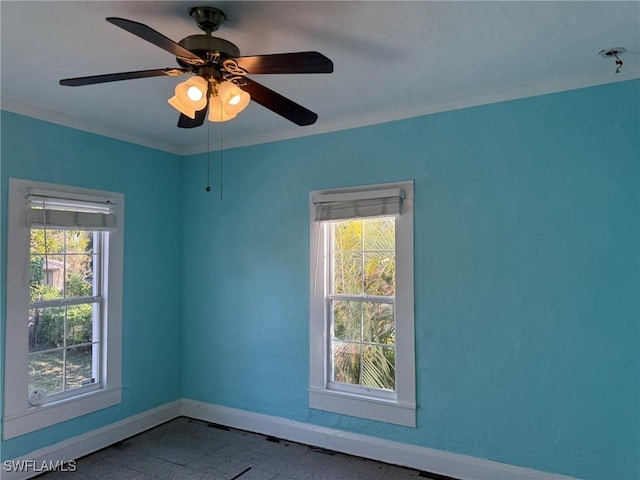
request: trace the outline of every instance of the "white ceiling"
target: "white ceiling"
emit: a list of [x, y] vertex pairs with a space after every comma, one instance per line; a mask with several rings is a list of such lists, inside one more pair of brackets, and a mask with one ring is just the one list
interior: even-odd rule
[[[176, 128], [178, 113], [166, 103], [180, 79], [168, 77], [148, 78], [79, 87], [58, 86], [61, 78], [177, 66], [174, 56], [105, 21], [105, 17], [120, 17], [144, 23], [175, 41], [201, 32], [187, 13], [190, 6], [209, 5], [222, 9], [229, 19], [215, 34], [236, 44], [244, 55], [316, 50], [334, 60], [334, 74], [302, 75], [256, 75], [252, 78], [318, 113], [319, 119], [313, 126], [299, 127], [253, 102], [237, 118], [223, 125], [224, 148], [337, 130], [464, 107], [625, 80], [640, 78], [640, 2], [486, 2], [482, 1], [346, 2], [216, 2], [200, 1], [0, 1], [1, 36], [1, 97], [3, 109], [180, 154], [201, 152], [207, 150], [207, 125], [189, 130]], [[600, 57], [599, 50], [625, 46], [621, 73], [615, 74], [614, 60]], [[220, 125], [210, 124], [211, 146], [219, 149]]]

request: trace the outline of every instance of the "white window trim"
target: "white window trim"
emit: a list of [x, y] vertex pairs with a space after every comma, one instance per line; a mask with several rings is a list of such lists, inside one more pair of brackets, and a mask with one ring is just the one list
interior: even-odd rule
[[[7, 230], [6, 315], [4, 393], [4, 412], [2, 434], [4, 440], [18, 436], [114, 405], [121, 403], [122, 337], [122, 304], [124, 201], [124, 194], [15, 179], [9, 181]], [[33, 189], [44, 190], [68, 198], [84, 199], [93, 198], [114, 203], [119, 226], [117, 230], [110, 233], [104, 247], [109, 256], [108, 267], [103, 273], [103, 279], [108, 282], [108, 289], [103, 301], [107, 319], [103, 326], [102, 338], [106, 352], [106, 361], [102, 366], [103, 388], [87, 392], [37, 407], [29, 407], [27, 399], [28, 331], [25, 327], [25, 316], [29, 307], [29, 241], [30, 229], [26, 222], [28, 206], [27, 197]]]
[[[412, 181], [338, 189], [314, 191], [309, 194], [310, 229], [310, 370], [309, 407], [322, 410], [412, 427], [416, 427], [414, 300], [413, 211], [414, 197]], [[327, 375], [327, 357], [329, 350], [328, 329], [326, 323], [325, 278], [323, 254], [325, 250], [323, 237], [319, 222], [314, 221], [315, 213], [314, 196], [361, 192], [399, 187], [405, 194], [402, 204], [401, 215], [396, 216], [396, 285], [397, 291], [395, 301], [396, 323], [396, 392], [390, 399], [379, 396], [368, 396], [364, 390], [362, 394], [329, 389]]]

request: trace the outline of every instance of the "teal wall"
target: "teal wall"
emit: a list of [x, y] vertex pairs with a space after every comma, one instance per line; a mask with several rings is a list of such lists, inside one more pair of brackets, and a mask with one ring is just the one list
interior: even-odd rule
[[[634, 81], [478, 107], [339, 132], [225, 151], [223, 194], [204, 192], [205, 156], [186, 157], [183, 172], [183, 315], [182, 396], [192, 399], [568, 475], [602, 479], [640, 479], [639, 196], [639, 81]], [[409, 179], [415, 180], [415, 296], [418, 426], [413, 429], [308, 409], [309, 190]]]
[[[595, 479], [639, 479], [640, 424], [639, 133], [640, 82], [633, 81], [450, 112], [357, 129], [225, 151], [223, 191], [204, 192], [206, 165], [204, 154], [185, 158], [3, 112], [1, 146], [2, 242], [5, 246], [7, 178], [16, 177], [126, 193], [123, 404], [2, 443], [2, 459], [11, 458], [183, 397], [542, 470]], [[313, 410], [307, 407], [309, 258], [308, 192], [315, 189], [403, 180], [415, 180], [415, 272], [418, 427], [413, 429]], [[4, 288], [0, 288], [2, 337], [4, 343]], [[1, 280], [5, 283], [6, 250], [3, 246]]]
[[[1, 115], [1, 179], [2, 271], [2, 286], [6, 277], [6, 226], [8, 178], [14, 177], [125, 193], [125, 231], [123, 286], [123, 339], [122, 404], [4, 442], [1, 451], [2, 460], [11, 458], [112, 423], [135, 414], [180, 398], [180, 312], [182, 239], [181, 232], [181, 158], [174, 155], [24, 117], [3, 111]], [[4, 346], [5, 320], [5, 286], [0, 288], [2, 328], [1, 342]]]

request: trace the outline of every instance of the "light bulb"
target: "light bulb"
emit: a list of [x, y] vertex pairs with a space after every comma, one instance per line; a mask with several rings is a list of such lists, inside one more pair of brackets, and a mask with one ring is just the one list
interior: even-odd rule
[[240, 101], [240, 96], [241, 95], [237, 94], [227, 101], [229, 102], [228, 103], [232, 105], [237, 105]]
[[199, 101], [203, 96], [203, 92], [196, 86], [192, 85], [188, 87], [187, 91], [187, 95], [189, 99], [195, 102]]

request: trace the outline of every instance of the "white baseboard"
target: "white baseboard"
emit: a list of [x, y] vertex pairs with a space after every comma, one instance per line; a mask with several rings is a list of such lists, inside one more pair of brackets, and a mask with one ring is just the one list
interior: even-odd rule
[[[67, 462], [79, 458], [149, 429], [180, 416], [181, 401], [175, 401], [124, 419], [112, 424], [86, 433], [29, 453], [13, 460], [17, 461], [22, 460], [34, 461], [31, 465], [39, 466], [46, 462], [55, 463], [59, 461]], [[22, 480], [32, 477], [42, 472], [21, 472], [15, 471], [7, 472], [0, 466], [2, 480]]]
[[[273, 416], [186, 399], [181, 399], [122, 420], [115, 423], [32, 452], [14, 460], [29, 460], [40, 466], [45, 462], [71, 461], [84, 456], [180, 416], [188, 417], [345, 453], [465, 480], [577, 480], [572, 477], [550, 473], [459, 454], [357, 434]], [[2, 471], [2, 480], [23, 480], [36, 476], [39, 472], [12, 472]]]
[[576, 480], [575, 478], [526, 468], [459, 454], [357, 434], [282, 418], [186, 399], [181, 400], [181, 415], [231, 427], [268, 435], [304, 444], [316, 446], [344, 453], [466, 480]]

